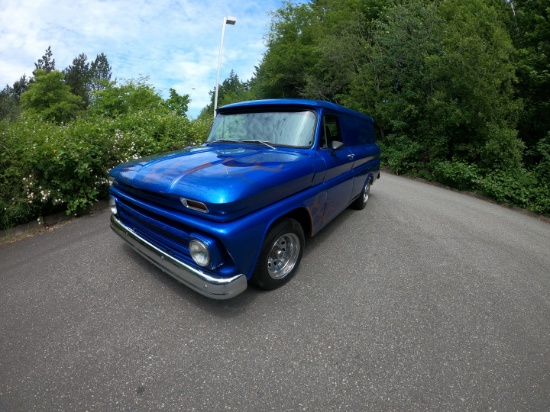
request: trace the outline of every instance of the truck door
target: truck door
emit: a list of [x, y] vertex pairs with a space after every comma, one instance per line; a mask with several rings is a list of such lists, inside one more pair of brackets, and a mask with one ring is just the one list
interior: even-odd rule
[[348, 206], [351, 196], [353, 185], [352, 173], [353, 155], [348, 148], [342, 147], [337, 150], [332, 149], [332, 141], [342, 142], [342, 136], [340, 127], [337, 116], [329, 114], [324, 114], [322, 122], [321, 139], [320, 149], [318, 153], [324, 161], [326, 166], [326, 171], [324, 181], [327, 192], [327, 200], [323, 217], [323, 225], [331, 220]]

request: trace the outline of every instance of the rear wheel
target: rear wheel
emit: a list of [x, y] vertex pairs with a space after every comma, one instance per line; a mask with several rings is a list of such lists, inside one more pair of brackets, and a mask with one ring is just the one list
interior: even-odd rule
[[370, 178], [368, 178], [362, 191], [360, 196], [351, 204], [351, 207], [357, 210], [361, 210], [364, 209], [368, 202], [370, 191]]
[[305, 242], [305, 238], [302, 226], [294, 219], [288, 218], [275, 223], [269, 231], [262, 246], [259, 258], [252, 278], [252, 282], [261, 288], [268, 290], [274, 289], [286, 283], [295, 273], [302, 257]]

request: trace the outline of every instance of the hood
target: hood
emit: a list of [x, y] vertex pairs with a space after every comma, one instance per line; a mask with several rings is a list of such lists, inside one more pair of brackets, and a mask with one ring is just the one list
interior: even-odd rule
[[305, 189], [311, 185], [315, 174], [309, 151], [276, 150], [260, 147], [248, 147], [216, 144], [218, 145], [189, 148], [178, 152], [138, 160], [120, 165], [114, 168], [110, 174], [120, 184], [131, 187], [133, 191], [152, 193], [167, 199], [177, 200], [172, 205], [181, 208], [180, 197], [199, 201], [205, 203], [209, 210], [208, 214], [198, 213], [202, 216], [220, 220], [232, 220]]

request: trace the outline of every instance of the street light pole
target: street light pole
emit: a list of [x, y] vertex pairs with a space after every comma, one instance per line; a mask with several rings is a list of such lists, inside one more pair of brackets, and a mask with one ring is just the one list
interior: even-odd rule
[[215, 90], [214, 105], [214, 118], [216, 115], [217, 106], [218, 102], [219, 80], [220, 75], [221, 61], [223, 44], [225, 28], [226, 24], [235, 25], [236, 23], [236, 17], [224, 17], [222, 28], [222, 32], [220, 46], [219, 50], [218, 63], [217, 77]]

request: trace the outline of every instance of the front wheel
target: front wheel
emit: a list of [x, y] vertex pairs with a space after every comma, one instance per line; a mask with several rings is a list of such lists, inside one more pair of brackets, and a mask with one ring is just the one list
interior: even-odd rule
[[271, 290], [280, 287], [290, 279], [295, 273], [302, 257], [305, 242], [305, 238], [302, 226], [294, 219], [287, 218], [276, 223], [269, 231], [264, 241], [251, 281], [262, 289]]
[[370, 191], [370, 178], [368, 178], [362, 191], [360, 195], [351, 205], [352, 209], [360, 210], [364, 209], [368, 202]]

